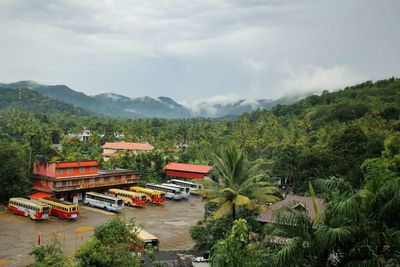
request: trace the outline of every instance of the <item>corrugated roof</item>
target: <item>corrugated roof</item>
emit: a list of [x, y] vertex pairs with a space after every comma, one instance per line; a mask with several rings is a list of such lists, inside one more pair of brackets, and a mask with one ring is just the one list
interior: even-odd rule
[[[274, 211], [280, 208], [285, 207], [295, 208], [299, 203], [305, 209], [307, 214], [311, 219], [315, 220], [315, 211], [313, 205], [312, 198], [303, 196], [294, 195], [288, 194], [284, 200], [275, 203], [271, 205], [266, 207], [265, 211], [259, 216], [257, 220], [263, 222], [274, 222]], [[325, 207], [322, 199], [317, 198], [318, 207], [321, 213], [324, 211]]]
[[137, 150], [145, 150], [143, 151], [153, 150], [154, 148], [151, 144], [147, 143], [139, 143], [121, 142], [106, 142], [102, 147], [102, 148], [115, 149]]
[[43, 198], [54, 197], [54, 195], [49, 193], [43, 192], [37, 192], [28, 196], [31, 199], [38, 199]]
[[197, 173], [201, 173], [206, 174], [210, 172], [212, 168], [212, 166], [204, 165], [185, 164], [183, 163], [168, 163], [164, 168], [165, 170], [176, 171], [192, 172]]

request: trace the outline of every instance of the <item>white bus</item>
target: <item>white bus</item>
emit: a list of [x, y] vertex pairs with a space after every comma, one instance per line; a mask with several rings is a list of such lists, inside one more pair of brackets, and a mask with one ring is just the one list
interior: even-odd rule
[[181, 186], [185, 187], [189, 187], [190, 189], [190, 193], [195, 194], [193, 191], [196, 190], [203, 189], [203, 186], [200, 184], [188, 181], [185, 181], [177, 179], [172, 179], [168, 181], [168, 182]]
[[124, 206], [123, 201], [121, 198], [109, 196], [104, 194], [93, 192], [87, 192], [86, 194], [85, 192], [84, 204], [93, 207], [101, 208], [108, 211], [121, 211], [123, 207]]
[[166, 198], [171, 199], [177, 200], [181, 200], [182, 199], [182, 195], [179, 189], [167, 186], [160, 185], [156, 184], [146, 184], [146, 187], [150, 189], [162, 191], [166, 193]]
[[190, 194], [190, 188], [188, 187], [180, 186], [176, 184], [170, 183], [162, 183], [161, 185], [175, 188], [179, 190], [180, 190], [181, 194], [182, 194], [182, 198], [187, 199], [189, 198]]

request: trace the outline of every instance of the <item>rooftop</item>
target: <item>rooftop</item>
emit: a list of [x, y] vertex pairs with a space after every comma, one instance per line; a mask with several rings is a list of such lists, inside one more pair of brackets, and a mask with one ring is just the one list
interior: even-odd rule
[[[312, 199], [311, 197], [300, 196], [296, 195], [288, 194], [286, 198], [269, 206], [266, 207], [265, 211], [261, 214], [257, 220], [261, 222], [274, 222], [274, 211], [283, 207], [295, 208], [300, 207], [305, 210], [307, 214], [311, 219], [315, 220], [316, 217]], [[319, 209], [321, 213], [323, 212], [325, 207], [322, 199], [317, 198], [317, 204]]]
[[139, 143], [121, 142], [106, 142], [102, 147], [102, 148], [115, 149], [137, 150], [145, 150], [143, 151], [153, 150], [154, 148], [151, 144], [147, 143]]
[[212, 168], [212, 166], [204, 165], [184, 164], [185, 163], [168, 163], [164, 168], [165, 170], [172, 171], [177, 171], [190, 172], [206, 174], [210, 172]]

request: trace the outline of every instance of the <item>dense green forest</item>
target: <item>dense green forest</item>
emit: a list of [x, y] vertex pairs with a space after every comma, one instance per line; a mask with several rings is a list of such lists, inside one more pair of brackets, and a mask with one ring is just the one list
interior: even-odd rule
[[[219, 212], [217, 218], [211, 217], [201, 222], [191, 231], [198, 250], [211, 250], [214, 266], [244, 266], [239, 263], [247, 262], [249, 266], [257, 266], [257, 259], [261, 258], [272, 266], [396, 266], [400, 265], [399, 222], [397, 211], [400, 207], [400, 79], [390, 79], [374, 82], [367, 82], [334, 92], [325, 91], [320, 95], [312, 95], [292, 105], [279, 105], [270, 110], [259, 110], [231, 119], [197, 119], [177, 120], [153, 119], [123, 120], [95, 117], [88, 114], [73, 114], [66, 110], [55, 113], [56, 106], [44, 110], [39, 106], [25, 107], [12, 105], [0, 112], [0, 185], [1, 201], [6, 201], [11, 193], [22, 195], [28, 192], [32, 160], [60, 160], [97, 159], [103, 168], [119, 167], [137, 169], [145, 180], [164, 180], [162, 166], [169, 161], [186, 162], [219, 165], [217, 158], [223, 161], [228, 147], [235, 147], [241, 151], [237, 156], [244, 158], [236, 163], [257, 166], [264, 175], [262, 179], [253, 182], [268, 184], [265, 194], [281, 197], [278, 189], [280, 183], [282, 192], [312, 195], [310, 184], [314, 185], [316, 194], [324, 198], [327, 204], [325, 213], [320, 222], [310, 222], [304, 217], [291, 211], [282, 215], [282, 224], [274, 224], [264, 229], [253, 220], [259, 210], [251, 199], [259, 199], [254, 193], [237, 198], [219, 199], [218, 205], [229, 207]], [[117, 140], [113, 133], [124, 133], [124, 141], [149, 142], [155, 146], [155, 151], [133, 157], [125, 155], [103, 163], [101, 155], [101, 146], [104, 142]], [[264, 240], [252, 240], [248, 238], [250, 231], [262, 232], [262, 236], [285, 236], [292, 241], [279, 245], [272, 245]], [[85, 126], [93, 133], [87, 143], [68, 137], [68, 133], [81, 132]], [[232, 260], [229, 248], [240, 244], [240, 259]], [[237, 185], [226, 177], [235, 187], [245, 186], [246, 190], [251, 188], [241, 180]], [[203, 235], [208, 230], [212, 240], [203, 240], [199, 232]], [[51, 147], [57, 143], [62, 143], [62, 151], [57, 151]], [[215, 177], [224, 177], [223, 173], [216, 168]], [[230, 215], [231, 211], [238, 220], [234, 222]], [[221, 186], [215, 184], [210, 187], [217, 189]], [[177, 148], [176, 152], [170, 152], [169, 148]], [[230, 190], [234, 196], [241, 195]]]

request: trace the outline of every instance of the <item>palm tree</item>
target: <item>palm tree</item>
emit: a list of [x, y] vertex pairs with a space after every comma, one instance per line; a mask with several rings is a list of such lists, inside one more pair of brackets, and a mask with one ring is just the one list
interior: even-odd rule
[[214, 167], [219, 175], [219, 181], [205, 180], [201, 182], [206, 186], [206, 189], [199, 190], [199, 194], [211, 203], [215, 203], [218, 207], [214, 214], [214, 219], [219, 219], [228, 214], [232, 214], [233, 221], [236, 219], [236, 206], [243, 206], [251, 210], [259, 209], [261, 204], [266, 204], [275, 202], [280, 199], [274, 195], [278, 192], [277, 188], [270, 185], [262, 180], [263, 174], [258, 165], [250, 165], [246, 162], [243, 150], [239, 149], [235, 146], [231, 146], [222, 151], [221, 156], [215, 155], [215, 163]]

